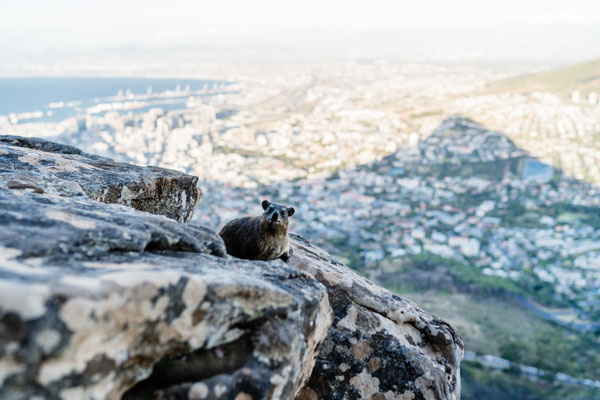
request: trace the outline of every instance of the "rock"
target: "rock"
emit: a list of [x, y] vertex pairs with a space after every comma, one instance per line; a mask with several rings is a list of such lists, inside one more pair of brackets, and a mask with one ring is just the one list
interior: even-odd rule
[[226, 257], [223, 243], [216, 233], [204, 228], [187, 225], [118, 205], [106, 205], [84, 197], [63, 197], [20, 190], [0, 190], [0, 332], [0, 399], [52, 398], [81, 399], [120, 398], [126, 391], [125, 399], [168, 398], [176, 392], [182, 398], [202, 398], [203, 393], [211, 394], [208, 398], [226, 398], [244, 393], [254, 399], [268, 398], [281, 399], [292, 398], [299, 387], [309, 376], [317, 346], [325, 337], [331, 318], [325, 289], [307, 273], [286, 266], [282, 261], [250, 262]]
[[309, 272], [326, 287], [334, 314], [334, 321], [316, 361], [311, 377], [296, 399], [300, 400], [373, 399], [380, 400], [403, 399], [426, 400], [460, 398], [460, 364], [464, 351], [462, 339], [449, 324], [425, 312], [413, 303], [377, 286], [332, 258], [329, 254], [311, 245], [299, 236], [292, 235], [291, 243], [295, 252], [290, 261], [291, 266]]
[[[71, 148], [66, 156], [3, 145], [0, 149], [0, 284], [0, 398], [4, 400], [23, 399], [217, 399], [292, 399], [310, 375], [318, 346], [326, 336], [332, 317], [325, 288], [307, 273], [290, 267], [281, 261], [255, 262], [234, 259], [226, 255], [222, 239], [210, 229], [186, 224], [121, 205], [101, 203], [86, 196], [61, 192], [66, 178], [80, 178], [76, 169], [71, 176], [44, 169], [58, 165], [62, 167], [85, 162], [68, 158], [75, 155]], [[115, 171], [97, 171], [95, 187], [102, 191], [102, 174], [108, 174], [110, 182], [118, 182]], [[144, 170], [132, 167], [132, 174], [123, 163], [119, 167], [128, 177]], [[18, 158], [41, 156], [37, 166]], [[54, 173], [61, 176], [52, 181]]]
[[[452, 327], [407, 301], [375, 285], [296, 235], [291, 239], [295, 252], [289, 263], [239, 260], [226, 255], [223, 240], [209, 228], [177, 222], [189, 219], [193, 210], [185, 200], [193, 197], [196, 179], [171, 171], [131, 166], [86, 154], [74, 148], [40, 140], [0, 136], [0, 346], [0, 399], [222, 399], [245, 400], [272, 399], [458, 399], [460, 390], [459, 367], [463, 352], [462, 341]], [[169, 216], [150, 214], [139, 209]]]
[[56, 143], [40, 139], [0, 135], [0, 188], [21, 189], [31, 189], [39, 193], [42, 191], [68, 197], [84, 195], [91, 199], [107, 203], [123, 204], [134, 208], [185, 222], [190, 220], [202, 193], [196, 185], [199, 178], [174, 171], [155, 167], [141, 167], [115, 162], [109, 159], [85, 153], [75, 147]]

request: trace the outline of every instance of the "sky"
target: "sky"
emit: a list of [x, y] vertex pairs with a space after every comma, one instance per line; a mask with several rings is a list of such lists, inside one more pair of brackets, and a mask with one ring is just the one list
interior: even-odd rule
[[0, 48], [40, 49], [52, 47], [71, 48], [136, 45], [143, 46], [169, 46], [192, 43], [218, 37], [243, 37], [284, 31], [305, 31], [317, 29], [344, 32], [369, 31], [392, 28], [465, 27], [491, 27], [509, 24], [533, 25], [566, 24], [581, 25], [600, 24], [600, 0], [505, 0], [501, 1], [471, 0], [384, 1], [378, 0], [313, 0], [291, 1], [277, 0], [160, 1], [148, 0], [104, 0], [100, 1], [80, 0], [2, 0], [0, 7]]
[[186, 56], [188, 60], [246, 62], [252, 59], [269, 63], [290, 60], [381, 58], [408, 61], [436, 61], [532, 63], [553, 67], [600, 57], [600, 0], [396, 0], [392, 1], [374, 0], [218, 0], [214, 1], [150, 0], [0, 0], [0, 75], [63, 74], [81, 64], [87, 72], [98, 63], [126, 65], [135, 63], [164, 62], [167, 70]]

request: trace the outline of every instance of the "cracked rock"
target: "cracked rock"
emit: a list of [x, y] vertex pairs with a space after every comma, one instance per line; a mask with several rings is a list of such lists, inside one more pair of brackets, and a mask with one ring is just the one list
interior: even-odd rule
[[[136, 179], [154, 186], [157, 179], [170, 179], [177, 183], [163, 187], [177, 198], [179, 182], [188, 190], [195, 189], [195, 179], [169, 171], [128, 166], [84, 154], [74, 148], [43, 141], [2, 137], [0, 145], [0, 394], [2, 400], [49, 399], [291, 399], [311, 374], [317, 349], [327, 333], [332, 317], [325, 288], [307, 273], [290, 267], [280, 260], [265, 262], [240, 261], [226, 255], [223, 241], [214, 231], [200, 226], [179, 223], [193, 210], [170, 208], [171, 218], [139, 211], [134, 204], [105, 204], [94, 197], [112, 187], [125, 188]], [[139, 200], [160, 207], [160, 191], [146, 191]]]
[[202, 193], [196, 185], [199, 178], [171, 170], [155, 167], [140, 167], [118, 162], [99, 156], [87, 154], [72, 146], [64, 145], [40, 139], [1, 135], [0, 140], [0, 187], [15, 190], [30, 189], [38, 193], [46, 192], [66, 197], [83, 196], [105, 203], [117, 203], [155, 214], [163, 215], [181, 222], [190, 221]]
[[334, 316], [334, 321], [316, 361], [316, 365], [308, 382], [296, 400], [314, 400], [319, 399], [338, 400], [361, 399], [389, 400], [404, 399], [419, 400], [460, 399], [460, 363], [463, 357], [463, 341], [451, 325], [420, 309], [415, 303], [400, 297], [374, 284], [337, 261], [325, 252], [315, 247], [299, 236], [292, 235], [291, 243], [294, 248], [294, 255], [290, 260], [290, 265], [310, 273], [326, 287]]
[[296, 235], [290, 240], [295, 251], [288, 263], [240, 260], [226, 255], [223, 240], [209, 228], [177, 222], [189, 220], [199, 196], [195, 178], [169, 170], [131, 166], [84, 153], [75, 148], [37, 139], [0, 136], [0, 398], [9, 400], [42, 399], [226, 399], [237, 400], [286, 399], [312, 400], [319, 399], [458, 399], [460, 391], [459, 367], [463, 352], [462, 340], [449, 324], [419, 309], [415, 304], [377, 286]]

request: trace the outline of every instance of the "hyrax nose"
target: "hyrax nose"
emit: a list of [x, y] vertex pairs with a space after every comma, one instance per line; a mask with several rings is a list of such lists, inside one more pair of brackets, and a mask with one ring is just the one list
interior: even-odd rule
[[271, 217], [271, 220], [274, 222], [278, 220], [278, 213], [276, 212], [274, 212]]

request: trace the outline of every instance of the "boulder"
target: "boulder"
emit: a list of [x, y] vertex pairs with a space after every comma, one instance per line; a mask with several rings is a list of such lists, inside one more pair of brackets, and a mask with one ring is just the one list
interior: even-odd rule
[[291, 245], [295, 248], [289, 265], [308, 272], [326, 286], [334, 316], [334, 321], [316, 361], [311, 377], [296, 400], [338, 399], [411, 400], [460, 399], [460, 365], [464, 350], [462, 339], [449, 324], [422, 310], [414, 303], [375, 285], [365, 278], [337, 261], [325, 252], [315, 247], [299, 236], [292, 235]]
[[459, 367], [463, 352], [462, 340], [450, 325], [418, 308], [415, 304], [377, 286], [300, 237], [291, 235], [295, 252], [288, 263], [239, 260], [225, 254], [224, 242], [212, 229], [179, 222], [190, 218], [198, 195], [195, 178], [172, 171], [132, 166], [85, 154], [75, 148], [41, 140], [0, 136], [0, 399], [221, 399], [244, 400], [273, 399], [458, 399], [460, 394]]
[[99, 156], [87, 154], [74, 147], [34, 138], [0, 135], [0, 187], [19, 188], [29, 188], [38, 192], [69, 196], [85, 195], [91, 199], [106, 203], [117, 203], [155, 214], [163, 215], [181, 222], [190, 221], [202, 193], [196, 185], [199, 178], [174, 171], [156, 167], [141, 167], [118, 162]]
[[116, 204], [104, 204], [83, 196], [65, 197], [29, 188], [1, 188], [0, 193], [0, 355], [0, 398], [4, 400], [23, 399], [256, 399], [291, 399], [310, 375], [318, 345], [324, 338], [332, 320], [325, 288], [307, 273], [290, 267], [281, 261], [253, 262], [234, 259], [225, 255], [222, 239], [210, 229], [185, 224]]

